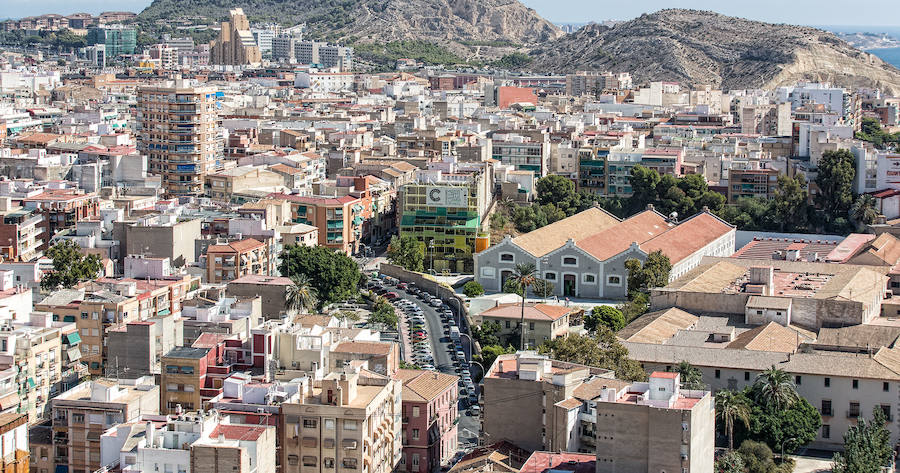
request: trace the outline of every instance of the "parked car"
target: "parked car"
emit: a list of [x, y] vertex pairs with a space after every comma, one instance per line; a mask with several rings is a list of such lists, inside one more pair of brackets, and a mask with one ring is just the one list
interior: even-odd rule
[[384, 296], [386, 299], [391, 300], [398, 299], [399, 297], [399, 295], [395, 292], [387, 292]]
[[397, 284], [397, 288], [402, 290], [406, 290], [408, 287], [407, 283], [404, 283], [402, 282]]
[[475, 404], [470, 407], [470, 411], [473, 416], [477, 416], [480, 415], [480, 406], [477, 404]]

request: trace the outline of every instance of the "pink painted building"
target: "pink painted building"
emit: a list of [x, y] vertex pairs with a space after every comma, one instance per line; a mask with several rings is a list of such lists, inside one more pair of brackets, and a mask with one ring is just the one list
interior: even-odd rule
[[403, 383], [402, 400], [402, 458], [395, 471], [427, 473], [437, 471], [454, 456], [457, 450], [457, 423], [458, 377], [433, 371], [400, 369], [394, 376]]

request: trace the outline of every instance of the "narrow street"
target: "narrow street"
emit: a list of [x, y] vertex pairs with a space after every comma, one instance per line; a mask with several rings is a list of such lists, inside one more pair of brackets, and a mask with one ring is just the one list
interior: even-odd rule
[[[431, 346], [436, 368], [441, 372], [457, 376], [450, 351], [454, 349], [450, 337], [444, 334], [444, 325], [440, 313], [433, 307], [405, 291], [392, 287], [391, 290], [395, 292], [403, 299], [411, 301], [421, 308], [425, 316], [427, 332]], [[460, 450], [467, 450], [477, 445], [480, 432], [480, 420], [478, 416], [472, 416], [469, 408], [463, 408], [464, 403], [459, 403], [459, 410], [458, 439]], [[464, 353], [470, 358], [470, 349], [467, 338], [463, 337]], [[451, 306], [451, 310], [456, 314], [456, 308]]]

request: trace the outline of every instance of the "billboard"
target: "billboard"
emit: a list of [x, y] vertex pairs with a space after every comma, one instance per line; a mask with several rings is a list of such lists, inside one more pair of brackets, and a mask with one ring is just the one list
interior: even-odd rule
[[877, 164], [877, 190], [894, 189], [900, 189], [900, 154], [879, 154]]
[[437, 207], [468, 207], [468, 188], [460, 186], [428, 186], [426, 189], [426, 205]]

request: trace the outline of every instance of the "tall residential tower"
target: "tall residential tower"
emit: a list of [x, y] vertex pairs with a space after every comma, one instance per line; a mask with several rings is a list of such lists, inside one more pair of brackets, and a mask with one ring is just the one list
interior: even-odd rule
[[218, 95], [214, 87], [192, 87], [181, 80], [161, 86], [140, 87], [138, 96], [139, 150], [149, 156], [150, 172], [162, 175], [162, 184], [166, 194], [173, 197], [202, 194], [206, 174], [220, 169], [223, 142], [220, 136], [216, 102]]

